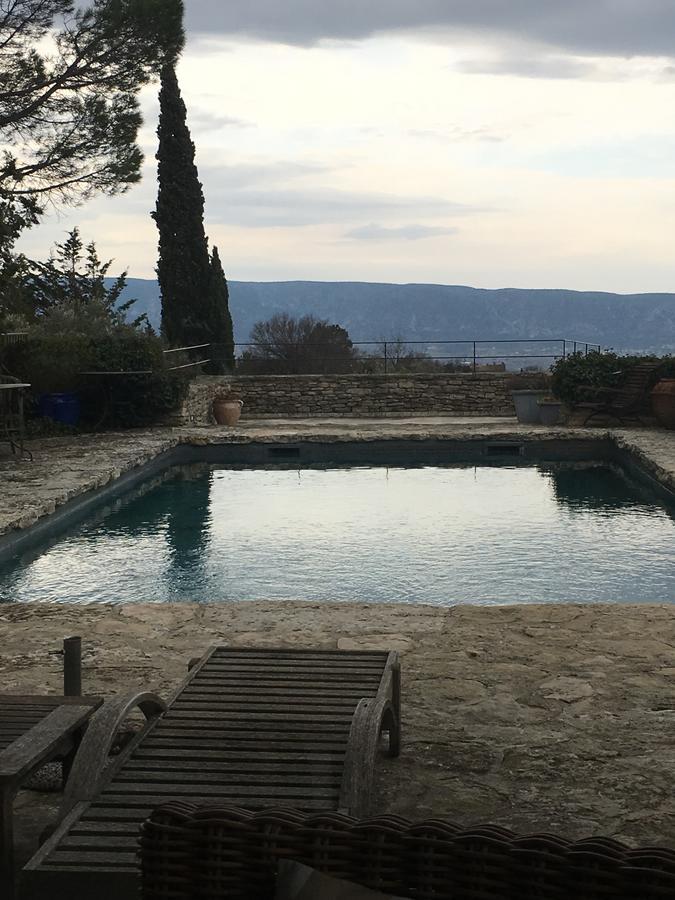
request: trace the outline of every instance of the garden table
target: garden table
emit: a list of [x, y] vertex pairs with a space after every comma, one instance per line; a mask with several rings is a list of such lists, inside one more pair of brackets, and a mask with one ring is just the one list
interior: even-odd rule
[[44, 764], [58, 756], [65, 756], [64, 773], [68, 771], [68, 763], [79, 743], [86, 722], [103, 701], [97, 697], [74, 697], [34, 695], [0, 695], [0, 898], [14, 897], [14, 872], [13, 801], [21, 783]]

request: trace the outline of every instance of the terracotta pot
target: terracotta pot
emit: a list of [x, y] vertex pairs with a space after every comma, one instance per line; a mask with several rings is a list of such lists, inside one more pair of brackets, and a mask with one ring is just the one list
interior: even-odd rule
[[239, 420], [243, 403], [241, 400], [229, 400], [216, 398], [213, 402], [213, 414], [217, 424], [231, 427], [237, 424]]
[[652, 406], [654, 414], [659, 423], [665, 427], [671, 429], [675, 429], [675, 378], [661, 380], [656, 384], [651, 393]]

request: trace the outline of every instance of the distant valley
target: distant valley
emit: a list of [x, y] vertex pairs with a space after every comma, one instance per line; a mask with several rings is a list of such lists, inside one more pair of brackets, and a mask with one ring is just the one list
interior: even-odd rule
[[[232, 282], [230, 286], [230, 304], [237, 342], [247, 342], [253, 323], [284, 311], [295, 316], [310, 314], [345, 327], [354, 341], [405, 340], [431, 342], [446, 340], [515, 340], [527, 338], [555, 339], [560, 338], [593, 342], [620, 351], [675, 353], [675, 294], [644, 294], [630, 295], [562, 290], [509, 289], [489, 290], [460, 286], [347, 282]], [[160, 314], [159, 289], [155, 280], [129, 279], [125, 297], [136, 297], [138, 302], [133, 309], [134, 315], [145, 311], [154, 327], [159, 328]]]

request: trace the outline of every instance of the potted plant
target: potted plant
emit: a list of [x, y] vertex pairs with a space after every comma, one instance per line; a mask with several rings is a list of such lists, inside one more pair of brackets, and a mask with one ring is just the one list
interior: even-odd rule
[[217, 394], [214, 398], [212, 405], [212, 410], [214, 418], [217, 424], [232, 427], [238, 423], [241, 413], [243, 402], [237, 394], [229, 390]]
[[550, 378], [544, 372], [539, 373], [523, 373], [509, 377], [508, 383], [519, 423], [528, 424], [540, 424], [540, 414], [538, 402], [546, 397], [550, 390], [549, 384]]
[[557, 425], [561, 419], [562, 402], [550, 395], [547, 395], [537, 401], [539, 412], [539, 420], [542, 425], [550, 426]]

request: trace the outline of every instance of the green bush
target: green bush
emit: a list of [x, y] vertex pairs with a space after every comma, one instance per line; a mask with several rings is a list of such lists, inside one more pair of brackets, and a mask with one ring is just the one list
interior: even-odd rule
[[586, 354], [579, 352], [558, 360], [552, 368], [551, 388], [556, 397], [572, 405], [589, 397], [588, 388], [611, 387], [620, 386], [630, 368], [639, 363], [660, 361], [662, 365], [654, 377], [655, 382], [664, 377], [675, 377], [675, 357], [664, 357], [621, 355], [611, 352], [602, 353], [596, 351]]
[[160, 420], [180, 404], [187, 390], [187, 381], [183, 376], [167, 371], [161, 340], [155, 335], [124, 329], [107, 336], [94, 338], [79, 334], [61, 334], [35, 337], [8, 347], [4, 363], [7, 370], [31, 384], [34, 394], [71, 391], [77, 391], [81, 402], [83, 423], [91, 427], [111, 429], [146, 426]]
[[77, 389], [81, 381], [80, 373], [88, 367], [90, 354], [90, 340], [82, 334], [57, 334], [35, 336], [8, 346], [3, 349], [3, 366], [8, 372], [32, 385], [33, 393], [37, 395], [44, 393], [67, 392]]

